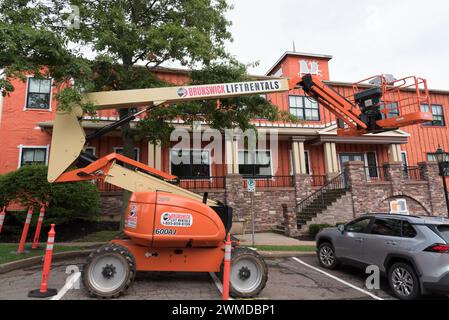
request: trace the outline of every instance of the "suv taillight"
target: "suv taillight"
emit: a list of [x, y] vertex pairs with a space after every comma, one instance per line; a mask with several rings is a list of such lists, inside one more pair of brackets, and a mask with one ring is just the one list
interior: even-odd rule
[[449, 253], [449, 245], [445, 244], [434, 244], [425, 249], [424, 251], [430, 252], [443, 253]]

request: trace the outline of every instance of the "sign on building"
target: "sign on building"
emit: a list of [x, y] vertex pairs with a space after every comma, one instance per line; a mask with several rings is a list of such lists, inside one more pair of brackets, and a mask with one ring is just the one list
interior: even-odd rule
[[247, 191], [251, 193], [255, 193], [256, 189], [255, 179], [247, 179]]
[[395, 199], [397, 200], [390, 201], [390, 214], [398, 214], [409, 215], [409, 212], [407, 207], [407, 203], [405, 199]]

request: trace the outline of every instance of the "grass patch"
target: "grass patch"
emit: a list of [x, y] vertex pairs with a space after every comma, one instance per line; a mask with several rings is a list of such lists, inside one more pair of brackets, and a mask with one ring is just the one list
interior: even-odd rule
[[316, 250], [316, 246], [290, 246], [270, 245], [257, 245], [255, 246], [258, 250], [263, 251], [291, 251], [310, 252], [315, 252]]
[[73, 240], [73, 242], [107, 242], [113, 239], [119, 232], [117, 231], [110, 231], [104, 230], [106, 231], [100, 231], [89, 234], [79, 239]]
[[[29, 253], [17, 254], [18, 244], [12, 244], [9, 243], [5, 244], [0, 244], [0, 264], [24, 259], [37, 256], [41, 256], [45, 255], [46, 247], [41, 245], [42, 248], [31, 250], [29, 246], [30, 244], [25, 246], [25, 251], [29, 251]], [[74, 246], [62, 246], [55, 244], [54, 249], [54, 253], [72, 251], [80, 250], [84, 248], [80, 247]]]

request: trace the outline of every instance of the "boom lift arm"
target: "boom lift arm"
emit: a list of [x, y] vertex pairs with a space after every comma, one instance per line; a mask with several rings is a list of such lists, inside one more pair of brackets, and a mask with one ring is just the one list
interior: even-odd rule
[[[423, 104], [430, 105], [430, 102], [426, 80], [421, 78], [413, 77], [409, 77], [402, 79], [388, 82], [384, 76], [378, 76], [363, 80], [376, 80], [380, 82], [380, 86], [372, 86], [364, 90], [359, 90], [358, 83], [353, 85], [353, 94], [349, 99], [345, 97], [337, 92], [314, 75], [309, 74], [302, 77], [295, 77], [289, 80], [290, 88], [300, 86], [308, 96], [312, 97], [344, 123], [346, 127], [340, 125], [338, 129], [338, 135], [356, 136], [371, 133], [377, 133], [400, 129], [398, 128], [431, 121], [433, 117], [430, 112], [422, 112], [419, 107]], [[399, 114], [399, 109], [403, 110], [402, 114], [395, 117], [389, 117], [389, 107], [397, 103], [396, 109]], [[415, 95], [411, 97], [405, 97], [405, 94], [400, 91], [412, 91]]]

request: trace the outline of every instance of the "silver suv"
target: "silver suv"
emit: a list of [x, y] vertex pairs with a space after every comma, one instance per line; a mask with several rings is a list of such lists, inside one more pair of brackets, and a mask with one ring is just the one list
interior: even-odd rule
[[382, 273], [386, 275], [391, 289], [399, 299], [410, 300], [418, 298], [421, 294], [432, 293], [449, 293], [449, 220], [441, 218], [407, 216], [383, 214], [369, 214], [360, 217], [344, 225], [340, 225], [336, 228], [323, 229], [316, 237], [318, 259], [321, 266], [331, 269], [335, 268], [341, 263], [364, 267], [368, 265], [377, 265]]

